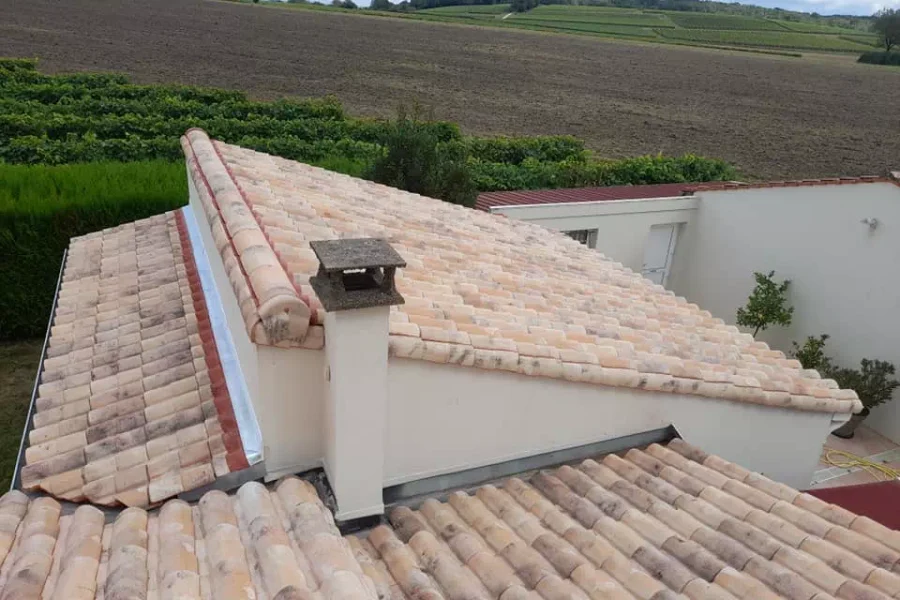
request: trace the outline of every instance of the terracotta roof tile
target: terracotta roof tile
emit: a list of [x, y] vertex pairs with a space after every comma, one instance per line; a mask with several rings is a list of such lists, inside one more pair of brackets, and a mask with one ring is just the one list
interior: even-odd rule
[[391, 356], [649, 391], [687, 394], [803, 410], [846, 413], [862, 408], [851, 392], [841, 389], [734, 327], [561, 234], [530, 224], [498, 217], [212, 140], [196, 129], [182, 139], [192, 178], [254, 342], [321, 348], [324, 339], [322, 306], [308, 282], [319, 266], [308, 242], [346, 237], [385, 237], [408, 263], [397, 277], [397, 286], [408, 302], [392, 308], [389, 347]]
[[24, 489], [44, 491], [66, 500], [88, 500], [96, 504], [145, 506], [209, 483], [214, 477], [211, 466], [215, 457], [222, 457], [229, 466], [223, 473], [247, 467], [239, 436], [225, 436], [225, 432], [237, 432], [227, 389], [219, 383], [221, 368], [189, 242], [180, 213], [169, 213], [73, 239], [69, 248], [52, 325], [21, 474]]
[[[250, 598], [286, 599], [317, 597], [336, 600], [497, 599], [509, 600], [734, 598], [751, 599], [884, 599], [900, 597], [897, 552], [884, 543], [897, 534], [866, 518], [805, 501], [793, 505], [774, 497], [771, 512], [746, 504], [730, 477], [722, 487], [703, 482], [701, 493], [672, 492], [661, 474], [670, 469], [699, 482], [689, 471], [699, 458], [723, 471], [742, 472], [726, 462], [678, 442], [612, 458], [549, 470], [464, 492], [451, 492], [444, 502], [429, 498], [416, 507], [399, 506], [388, 513], [390, 523], [344, 539], [310, 483], [290, 477], [271, 487], [248, 482], [232, 497], [220, 491], [207, 492], [195, 506], [173, 499], [154, 512], [131, 507], [104, 521], [103, 513], [87, 505], [68, 513], [53, 499], [11, 492], [0, 498], [0, 598], [120, 598], [125, 597], [245, 599]], [[652, 471], [649, 452], [693, 458]], [[808, 512], [813, 507], [830, 519]]]

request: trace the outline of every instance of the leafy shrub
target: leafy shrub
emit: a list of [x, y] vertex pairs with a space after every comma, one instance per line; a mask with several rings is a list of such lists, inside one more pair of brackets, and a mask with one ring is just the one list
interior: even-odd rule
[[556, 162], [571, 159], [580, 159], [586, 157], [584, 142], [571, 136], [501, 137], [490, 138], [469, 138], [468, 143], [468, 149], [472, 158], [482, 161], [518, 165], [528, 158], [541, 161]]
[[900, 52], [886, 51], [874, 51], [862, 53], [857, 62], [871, 64], [881, 65], [900, 66]]
[[489, 162], [473, 157], [469, 159], [476, 185], [480, 191], [557, 188], [564, 187], [650, 184], [725, 180], [733, 179], [737, 176], [733, 168], [725, 162], [688, 154], [680, 157], [648, 156], [617, 160], [589, 160], [582, 156], [556, 162], [542, 161], [529, 157], [518, 164], [498, 162]]
[[0, 340], [39, 336], [45, 332], [63, 253], [71, 237], [157, 214], [176, 208], [186, 202], [187, 186], [183, 163], [158, 161], [129, 163], [103, 163], [45, 166], [0, 165]]
[[457, 140], [442, 143], [440, 134], [426, 121], [421, 120], [416, 113], [409, 117], [402, 111], [382, 139], [383, 153], [375, 159], [369, 177], [377, 182], [420, 194], [438, 198], [457, 204], [474, 206], [476, 192], [466, 159], [466, 146]]
[[900, 382], [892, 377], [895, 373], [895, 366], [890, 362], [878, 360], [862, 359], [860, 365], [860, 369], [838, 368], [829, 371], [828, 376], [836, 381], [841, 388], [854, 390], [862, 403], [865, 409], [869, 410], [890, 400], [895, 389], [900, 386]]
[[805, 369], [813, 369], [818, 371], [824, 376], [828, 376], [834, 367], [831, 358], [825, 354], [824, 348], [829, 337], [828, 333], [817, 336], [808, 336], [801, 347], [797, 342], [792, 342], [793, 348], [791, 356], [799, 361]]

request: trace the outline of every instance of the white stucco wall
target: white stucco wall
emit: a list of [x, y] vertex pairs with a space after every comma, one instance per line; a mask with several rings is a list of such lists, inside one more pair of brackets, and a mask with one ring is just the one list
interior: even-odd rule
[[[650, 199], [516, 206], [494, 207], [491, 212], [541, 225], [548, 228], [566, 231], [588, 229], [597, 229], [596, 249], [634, 271], [640, 272], [643, 264], [645, 247], [650, 228], [655, 225], [679, 223], [685, 228], [690, 225], [697, 203], [697, 198], [688, 196], [664, 199]], [[680, 251], [676, 245], [676, 258]]]
[[699, 397], [614, 388], [414, 360], [390, 358], [389, 366], [388, 420], [385, 441], [385, 486], [613, 438], [673, 424], [690, 443], [795, 487], [806, 488], [819, 459], [821, 443], [831, 427], [831, 414], [788, 410]]
[[[790, 300], [795, 309], [792, 327], [766, 330], [758, 336], [780, 350], [790, 350], [792, 340], [802, 341], [807, 335], [831, 334], [828, 349], [841, 365], [856, 366], [863, 357], [888, 360], [900, 367], [900, 188], [890, 183], [771, 188], [698, 193], [699, 204], [688, 232], [681, 237], [668, 287], [725, 320], [733, 323], [737, 307], [744, 305], [754, 285], [752, 272], [776, 270], [776, 278], [791, 278]], [[867, 424], [900, 443], [900, 402], [895, 401], [879, 409], [867, 420]], [[877, 217], [879, 226], [873, 232], [860, 220]]]

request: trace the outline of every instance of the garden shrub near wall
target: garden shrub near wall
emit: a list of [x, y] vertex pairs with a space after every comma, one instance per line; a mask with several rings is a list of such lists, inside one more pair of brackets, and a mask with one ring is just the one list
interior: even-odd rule
[[862, 63], [882, 65], [900, 66], [900, 52], [888, 51], [875, 51], [863, 53], [859, 58], [858, 62]]
[[174, 209], [187, 201], [187, 186], [184, 164], [165, 161], [146, 161], [127, 163], [101, 163], [48, 166], [0, 165], [0, 340], [41, 336], [46, 330], [62, 257], [70, 238]]

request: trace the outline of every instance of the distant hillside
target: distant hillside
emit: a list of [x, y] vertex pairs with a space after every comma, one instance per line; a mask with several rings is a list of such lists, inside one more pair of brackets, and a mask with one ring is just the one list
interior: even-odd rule
[[[664, 10], [692, 12], [728, 14], [771, 19], [808, 24], [814, 28], [809, 31], [815, 32], [815, 25], [837, 27], [869, 32], [872, 17], [865, 17], [849, 15], [824, 15], [744, 4], [720, 2], [711, 0], [533, 0], [531, 6], [539, 4], [554, 4], [607, 7], [616, 7], [649, 10]], [[430, 9], [447, 6], [460, 6], [491, 5], [500, 3], [492, 0], [405, 0], [399, 4], [387, 6], [385, 2], [377, 8], [382, 9], [401, 11]]]

